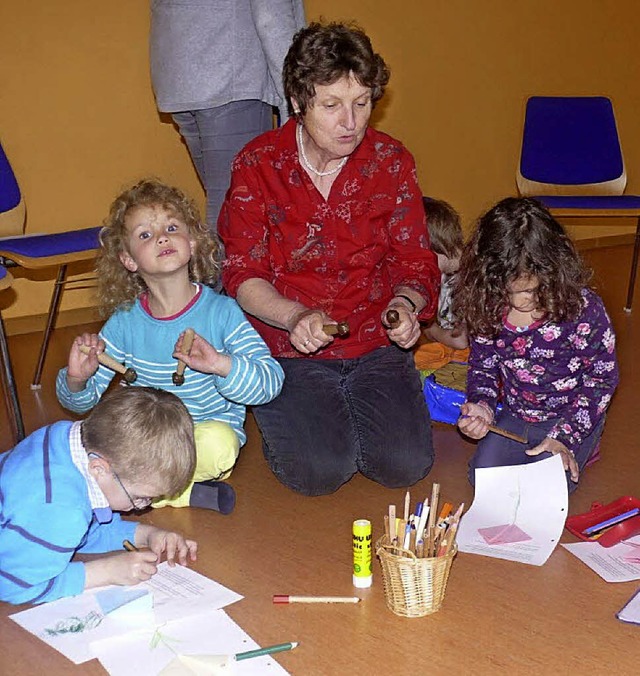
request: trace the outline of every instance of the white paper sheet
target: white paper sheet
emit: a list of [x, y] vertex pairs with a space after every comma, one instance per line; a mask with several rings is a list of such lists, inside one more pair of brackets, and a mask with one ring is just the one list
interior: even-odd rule
[[616, 615], [617, 618], [624, 622], [640, 625], [640, 588]]
[[241, 595], [206, 577], [189, 568], [181, 566], [170, 567], [165, 562], [158, 567], [158, 572], [149, 581], [142, 583], [153, 595], [153, 602], [155, 616], [158, 623], [189, 616], [213, 609], [220, 609], [243, 598]]
[[[462, 518], [457, 537], [459, 551], [515, 561], [539, 566], [544, 564], [558, 543], [567, 516], [568, 494], [564, 469], [559, 454], [537, 462], [523, 465], [477, 469], [475, 473], [475, 497], [470, 509]], [[530, 538], [523, 541], [488, 544], [478, 530], [499, 527], [515, 526]]]
[[[188, 568], [177, 566], [171, 569], [165, 561], [159, 566], [156, 575], [149, 581], [133, 587], [108, 587], [87, 591], [80, 595], [37, 606], [9, 616], [16, 622], [77, 664], [95, 658], [90, 646], [91, 641], [127, 634], [133, 629], [153, 628], [159, 624], [223, 607], [243, 598], [238, 594]], [[153, 612], [150, 611], [149, 597], [153, 597]], [[126, 594], [130, 594], [130, 601], [126, 602]], [[140, 597], [139, 591], [146, 592]]]
[[[154, 631], [145, 631], [92, 643], [92, 648], [104, 668], [113, 676], [158, 676], [225, 673], [241, 676], [261, 676], [265, 674], [279, 676], [288, 674], [270, 655], [230, 663], [231, 667], [219, 672], [207, 664], [209, 656], [233, 654], [259, 648], [258, 644], [220, 609], [196, 616], [189, 617], [162, 625]], [[189, 656], [193, 659], [181, 660], [179, 656]]]
[[608, 548], [601, 546], [597, 541], [593, 542], [568, 543], [561, 545], [589, 567], [607, 582], [626, 582], [640, 579], [640, 564], [627, 561], [626, 557], [637, 551], [637, 546], [640, 542], [640, 535]]

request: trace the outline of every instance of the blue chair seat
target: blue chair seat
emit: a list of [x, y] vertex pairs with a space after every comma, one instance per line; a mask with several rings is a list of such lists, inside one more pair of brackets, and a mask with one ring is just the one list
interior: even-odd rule
[[92, 227], [74, 231], [37, 235], [29, 235], [0, 239], [0, 257], [7, 259], [8, 264], [13, 263], [31, 268], [57, 265], [67, 262], [79, 260], [79, 254], [82, 259], [93, 260], [99, 247], [99, 239], [100, 227]]
[[67, 266], [73, 263], [84, 263], [95, 260], [99, 247], [99, 227], [94, 227], [47, 234], [23, 234], [26, 220], [25, 202], [15, 175], [5, 153], [0, 144], [0, 232], [5, 237], [0, 239], [0, 265], [11, 268], [20, 267], [26, 270], [40, 270], [51, 267], [57, 268], [57, 274], [52, 293], [38, 361], [32, 383], [33, 390], [39, 388], [45, 358], [51, 334], [55, 324], [63, 288], [83, 288], [75, 283], [83, 280], [67, 280]]
[[588, 209], [594, 217], [598, 214], [593, 212], [599, 210], [632, 210], [636, 211], [640, 210], [640, 196], [628, 195], [575, 196], [544, 195], [546, 196], [536, 196], [536, 199], [543, 203], [548, 209]]
[[520, 160], [516, 180], [520, 194], [536, 198], [549, 209], [554, 216], [562, 218], [599, 218], [609, 223], [615, 218], [635, 218], [636, 230], [625, 310], [631, 312], [640, 248], [640, 196], [624, 194], [627, 179], [623, 156], [612, 102], [608, 98], [600, 96], [560, 97], [533, 96], [527, 100]]

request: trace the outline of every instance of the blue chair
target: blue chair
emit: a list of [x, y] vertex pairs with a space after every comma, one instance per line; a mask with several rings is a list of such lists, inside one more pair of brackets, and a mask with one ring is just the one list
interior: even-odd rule
[[[2, 362], [2, 374], [3, 384], [8, 411], [12, 419], [17, 441], [23, 440], [25, 434], [24, 426], [15, 381], [8, 349], [8, 344], [4, 325], [1, 312], [0, 313], [0, 358]], [[12, 277], [6, 268], [0, 266], [0, 291], [10, 287], [12, 283]]]
[[95, 259], [99, 246], [99, 237], [100, 227], [95, 227], [50, 234], [23, 235], [26, 214], [24, 200], [17, 181], [6, 155], [0, 145], [0, 238], [0, 265], [7, 267], [20, 267], [26, 270], [39, 270], [51, 267], [57, 267], [57, 274], [50, 302], [46, 325], [35, 372], [31, 387], [35, 390], [39, 388], [45, 358], [51, 334], [54, 328], [63, 289], [67, 283], [67, 266], [71, 263], [90, 261]]
[[625, 311], [631, 312], [640, 246], [640, 196], [624, 195], [627, 178], [612, 102], [606, 97], [548, 97], [534, 96], [529, 99], [526, 106], [521, 155], [516, 180], [520, 194], [534, 197], [544, 204], [555, 217], [576, 219], [587, 218], [633, 218], [637, 223]]

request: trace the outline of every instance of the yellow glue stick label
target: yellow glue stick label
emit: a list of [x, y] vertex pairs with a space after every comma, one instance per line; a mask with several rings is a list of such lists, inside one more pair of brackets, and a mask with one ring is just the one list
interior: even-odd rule
[[353, 556], [353, 583], [355, 587], [365, 588], [371, 586], [372, 582], [372, 533], [371, 522], [367, 520], [361, 519], [353, 522], [352, 540]]

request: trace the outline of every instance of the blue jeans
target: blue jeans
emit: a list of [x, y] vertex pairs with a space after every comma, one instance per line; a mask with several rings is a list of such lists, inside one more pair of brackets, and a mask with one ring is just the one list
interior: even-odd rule
[[[469, 463], [468, 477], [471, 484], [475, 486], [475, 469], [480, 468], [526, 464], [534, 462], [550, 457], [552, 453], [542, 453], [537, 456], [527, 456], [525, 451], [536, 446], [546, 438], [547, 434], [554, 426], [556, 421], [552, 420], [536, 423], [528, 423], [503, 409], [496, 418], [495, 425], [509, 431], [527, 438], [528, 443], [524, 444], [498, 435], [490, 432], [478, 442], [477, 448]], [[583, 441], [581, 445], [575, 451], [575, 457], [581, 474], [598, 443], [603, 431], [605, 420], [604, 415], [594, 429]], [[569, 472], [566, 472], [567, 484], [570, 493], [577, 489], [577, 484], [571, 480]]]
[[394, 346], [379, 349], [360, 358], [340, 360], [299, 359], [278, 359], [286, 374], [282, 393], [273, 402], [253, 408], [253, 412], [263, 437], [263, 452], [274, 474], [286, 486], [305, 495], [313, 496], [333, 493], [357, 472], [387, 487], [406, 487], [423, 478], [431, 468], [434, 458], [430, 419], [412, 354]]
[[271, 106], [259, 100], [245, 100], [232, 102], [215, 108], [175, 113], [172, 116], [189, 149], [190, 154], [206, 193], [207, 201], [207, 209], [206, 218], [212, 232], [217, 233], [217, 221], [220, 210], [230, 183], [231, 164], [236, 154], [251, 140], [260, 134], [273, 128], [273, 110]]

